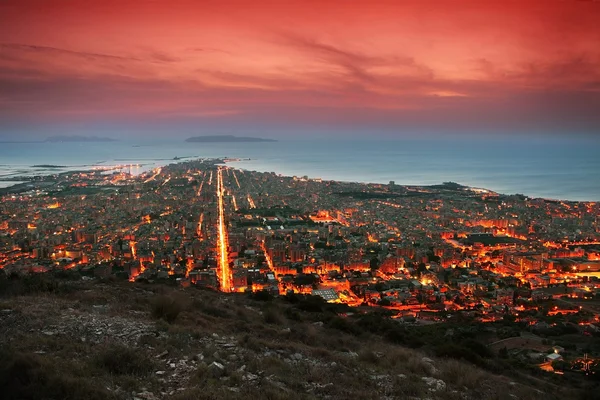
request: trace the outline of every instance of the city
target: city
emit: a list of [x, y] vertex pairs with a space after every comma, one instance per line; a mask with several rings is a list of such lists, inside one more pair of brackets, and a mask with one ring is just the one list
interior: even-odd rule
[[[167, 283], [183, 288], [194, 286], [230, 293], [251, 292], [284, 296], [292, 293], [319, 296], [328, 302], [346, 304], [358, 310], [383, 309], [399, 324], [416, 326], [456, 321], [475, 321], [481, 323], [511, 322], [520, 332], [487, 340], [490, 348], [534, 364], [543, 370], [562, 374], [565, 367], [587, 373], [598, 364], [595, 343], [600, 332], [600, 205], [592, 202], [573, 202], [529, 198], [524, 195], [503, 195], [484, 189], [466, 187], [452, 182], [431, 186], [404, 186], [397, 184], [363, 184], [247, 171], [235, 168], [235, 159], [202, 159], [177, 163], [134, 176], [129, 168], [71, 172], [44, 177], [3, 191], [0, 209], [0, 267], [7, 276], [66, 270], [76, 271], [85, 279], [115, 278], [130, 282]], [[562, 345], [548, 345], [553, 337]]]

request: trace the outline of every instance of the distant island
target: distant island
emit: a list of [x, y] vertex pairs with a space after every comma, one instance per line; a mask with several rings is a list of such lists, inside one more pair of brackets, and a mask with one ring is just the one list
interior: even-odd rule
[[201, 136], [191, 137], [185, 140], [187, 142], [213, 143], [218, 143], [223, 142], [227, 143], [242, 142], [277, 142], [277, 140], [271, 139], [260, 138], [250, 137], [239, 137], [232, 135], [209, 135], [207, 136]]
[[89, 136], [80, 136], [74, 135], [72, 136], [55, 136], [49, 137], [44, 141], [54, 143], [58, 142], [113, 142], [118, 140], [110, 138], [105, 137]]

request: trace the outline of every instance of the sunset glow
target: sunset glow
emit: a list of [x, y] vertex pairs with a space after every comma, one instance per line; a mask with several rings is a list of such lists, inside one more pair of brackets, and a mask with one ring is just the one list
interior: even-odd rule
[[145, 123], [154, 122], [232, 126], [321, 125], [337, 127], [359, 124], [384, 127], [516, 128], [567, 127], [586, 131], [600, 126], [597, 110], [600, 105], [600, 3], [589, 1], [471, 1], [430, 3], [419, 1], [284, 1], [231, 1], [139, 0], [135, 1], [5, 0], [0, 5], [0, 122], [5, 126], [20, 127], [46, 123]]

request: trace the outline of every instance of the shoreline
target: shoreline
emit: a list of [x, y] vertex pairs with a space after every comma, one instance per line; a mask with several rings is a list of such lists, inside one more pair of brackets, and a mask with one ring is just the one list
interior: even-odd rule
[[[107, 160], [96, 163], [104, 165], [93, 165], [83, 166], [89, 168], [63, 171], [49, 170], [47, 174], [41, 174], [6, 176], [7, 180], [0, 176], [0, 195], [6, 195], [22, 189], [30, 188], [35, 189], [35, 183], [44, 183], [47, 177], [54, 175], [61, 175], [80, 172], [92, 172], [100, 169], [108, 171], [115, 171], [125, 169], [130, 165], [115, 164], [117, 165], [106, 165]], [[600, 200], [577, 200], [556, 198], [540, 196], [533, 196], [526, 193], [504, 193], [480, 186], [472, 186], [459, 182], [451, 182], [462, 186], [465, 191], [469, 190], [474, 193], [507, 196], [522, 195], [531, 199], [540, 199], [546, 201], [577, 203], [598, 203]], [[167, 166], [171, 164], [178, 164], [184, 162], [194, 161], [202, 159], [207, 160], [219, 160], [226, 164], [234, 164], [240, 162], [247, 162], [258, 161], [257, 159], [234, 157], [207, 158], [201, 157], [189, 159], [193, 157], [177, 157], [166, 159], [146, 159], [150, 163], [141, 165], [155, 168]], [[319, 179], [326, 182], [332, 182], [353, 183], [369, 185], [389, 185], [389, 182], [384, 182], [357, 180], [334, 179], [323, 177], [312, 177], [307, 175], [291, 174], [286, 174], [271, 170], [252, 169], [244, 167], [233, 167], [241, 170], [275, 174], [288, 177], [302, 177], [306, 176], [312, 180]], [[442, 182], [427, 184], [406, 184], [395, 182], [396, 186], [408, 188], [421, 189], [425, 189], [445, 184]], [[2, 182], [12, 182], [14, 178], [15, 185], [2, 186]], [[75, 166], [67, 166], [64, 168], [81, 168], [81, 165]], [[3, 165], [6, 167], [12, 167], [9, 165]]]

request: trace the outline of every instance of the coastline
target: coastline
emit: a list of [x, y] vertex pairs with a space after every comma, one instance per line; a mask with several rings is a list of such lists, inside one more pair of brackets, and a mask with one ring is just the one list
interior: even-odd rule
[[[0, 177], [0, 195], [21, 192], [25, 189], [33, 190], [43, 187], [49, 176], [56, 175], [62, 175], [81, 172], [89, 172], [101, 170], [108, 172], [132, 168], [133, 164], [106, 165], [107, 160], [96, 163], [101, 165], [94, 165], [82, 166], [63, 166], [67, 169], [75, 168], [71, 170], [59, 171], [52, 169], [48, 169], [46, 174], [35, 173], [30, 175], [21, 175]], [[148, 162], [145, 166], [153, 167], [142, 171], [137, 171], [136, 176], [154, 168], [200, 159], [213, 160], [219, 160], [226, 164], [252, 163], [260, 160], [250, 158], [232, 157], [192, 157], [188, 156], [182, 157], [176, 156], [172, 158], [164, 158], [160, 159], [150, 158], [143, 160]], [[268, 168], [251, 168], [245, 165], [241, 167], [232, 165], [236, 169], [247, 171], [255, 171], [265, 173], [271, 173], [288, 177], [307, 177], [312, 180], [317, 179], [328, 182], [338, 182], [353, 183], [369, 185], [386, 185], [390, 182], [378, 181], [335, 179], [327, 175], [319, 176], [309, 176], [305, 174], [293, 174], [281, 173]], [[487, 193], [494, 195], [509, 196], [517, 193], [504, 193], [487, 187], [473, 186], [463, 182], [455, 182], [472, 192]], [[532, 199], [540, 199], [548, 201], [557, 201], [573, 203], [595, 203], [600, 200], [579, 200], [555, 198], [531, 195], [527, 193], [518, 193]], [[435, 183], [412, 183], [394, 182], [398, 186], [408, 188], [419, 188], [426, 189], [433, 186], [442, 185], [442, 181]], [[11, 185], [7, 185], [13, 178], [15, 183]], [[132, 157], [132, 161], [141, 160]], [[4, 164], [5, 168], [11, 166]], [[18, 168], [23, 169], [22, 164]]]

